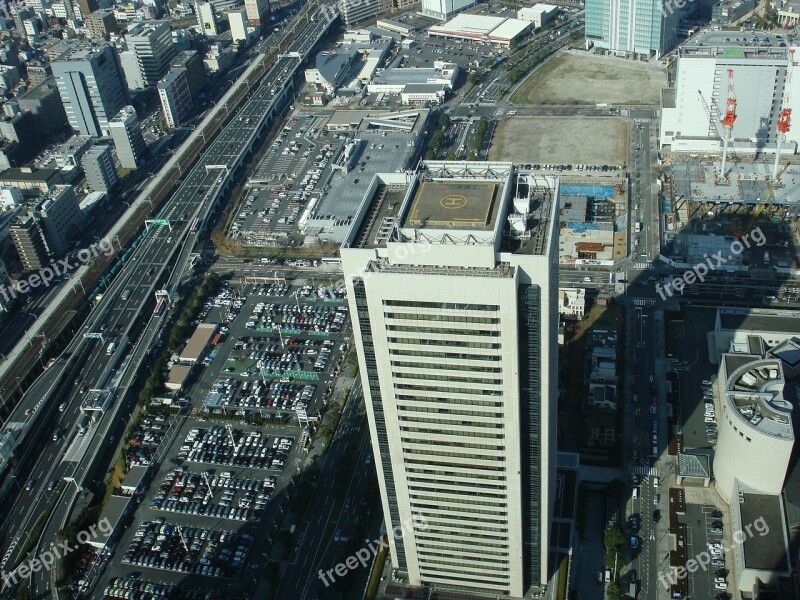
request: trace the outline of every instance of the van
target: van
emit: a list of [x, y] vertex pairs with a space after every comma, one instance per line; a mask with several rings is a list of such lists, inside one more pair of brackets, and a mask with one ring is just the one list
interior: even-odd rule
[[633, 490], [633, 496], [632, 496], [634, 500], [637, 499], [638, 499], [639, 493], [639, 489], [638, 487], [634, 487]]
[[659, 476], [658, 478], [657, 476], [653, 478], [653, 485], [656, 489], [659, 485]]

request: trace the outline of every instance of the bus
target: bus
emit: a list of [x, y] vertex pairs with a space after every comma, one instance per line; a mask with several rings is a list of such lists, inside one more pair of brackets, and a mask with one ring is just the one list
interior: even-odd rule
[[106, 354], [107, 356], [111, 356], [115, 350], [116, 344], [115, 342], [110, 342], [106, 350]]
[[190, 233], [193, 233], [197, 231], [199, 224], [200, 220], [199, 218], [195, 218], [192, 222], [190, 226]]
[[157, 301], [154, 311], [154, 315], [160, 315], [163, 311], [164, 307], [166, 303], [165, 301], [165, 297], [161, 296]]

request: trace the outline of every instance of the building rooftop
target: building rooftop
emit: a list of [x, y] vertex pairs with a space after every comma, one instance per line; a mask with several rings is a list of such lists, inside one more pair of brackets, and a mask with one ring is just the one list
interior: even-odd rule
[[439, 229], [493, 229], [499, 205], [497, 195], [500, 187], [496, 183], [478, 182], [423, 181], [417, 189], [409, 211], [401, 226], [422, 229], [428, 227]]
[[738, 505], [741, 516], [741, 525], [744, 530], [751, 524], [752, 535], [746, 535], [743, 545], [745, 568], [759, 570], [784, 572], [788, 571], [787, 553], [782, 514], [780, 502], [780, 496], [748, 493], [741, 493]]
[[788, 58], [787, 45], [792, 42], [786, 35], [767, 32], [749, 32], [704, 30], [699, 32], [682, 46], [679, 51], [681, 57], [717, 56], [737, 59], [741, 58], [776, 57]]
[[737, 331], [742, 330], [748, 331], [771, 332], [791, 333], [800, 335], [800, 311], [793, 311], [757, 312], [752, 310], [740, 309], [719, 310], [720, 329]]

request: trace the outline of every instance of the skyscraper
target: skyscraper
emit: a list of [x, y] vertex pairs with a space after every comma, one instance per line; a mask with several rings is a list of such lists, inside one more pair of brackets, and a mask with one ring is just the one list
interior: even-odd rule
[[126, 37], [127, 51], [133, 54], [134, 59], [125, 63], [126, 79], [134, 89], [138, 87], [146, 88], [155, 86], [158, 82], [168, 71], [170, 62], [176, 54], [176, 50], [172, 40], [169, 21], [147, 21], [131, 26]]
[[98, 137], [109, 135], [109, 121], [127, 102], [127, 92], [116, 56], [111, 46], [107, 44], [96, 46], [77, 46], [53, 63], [52, 68], [64, 109], [69, 123], [78, 134]]
[[658, 57], [674, 47], [677, 41], [677, 27], [680, 11], [671, 4], [663, 0], [587, 0], [585, 6], [586, 11], [585, 34], [587, 45], [593, 44], [595, 48], [607, 50], [612, 53], [627, 56]]
[[110, 134], [113, 140], [121, 166], [128, 169], [135, 169], [139, 167], [147, 148], [143, 138], [137, 114], [133, 106], [128, 105], [123, 107], [110, 123]]
[[410, 585], [518, 597], [547, 583], [549, 527], [554, 497], [557, 354], [558, 181], [553, 178], [515, 173], [510, 163], [428, 161], [413, 176], [405, 192], [406, 173], [384, 175], [373, 199], [360, 213], [341, 251], [385, 520], [389, 530], [416, 521], [426, 525], [389, 542], [393, 565]]

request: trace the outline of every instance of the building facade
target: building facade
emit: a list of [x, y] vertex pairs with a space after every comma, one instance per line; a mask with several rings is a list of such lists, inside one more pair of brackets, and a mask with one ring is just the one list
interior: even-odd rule
[[210, 2], [202, 2], [198, 1], [196, 4], [196, 13], [201, 34], [208, 36], [217, 36], [219, 32], [217, 25], [215, 6]]
[[621, 56], [659, 57], [674, 47], [677, 42], [677, 28], [680, 10], [662, 10], [662, 0], [586, 0], [585, 38], [587, 45]]
[[[133, 53], [135, 61], [125, 63], [126, 75], [130, 85], [131, 81], [141, 82], [142, 87], [146, 88], [155, 86], [168, 70], [170, 62], [174, 57], [176, 52], [172, 39], [169, 21], [145, 21], [130, 28], [126, 40], [128, 51]], [[127, 71], [132, 68], [136, 69], [139, 73], [132, 74], [129, 78]]]
[[174, 57], [170, 64], [170, 70], [180, 70], [185, 73], [193, 102], [195, 106], [198, 101], [198, 97], [204, 85], [205, 72], [202, 58], [197, 50], [187, 50], [179, 53]]
[[110, 135], [109, 121], [128, 101], [127, 92], [115, 52], [108, 43], [97, 46], [82, 46], [73, 49], [52, 64], [53, 73], [69, 124], [78, 134], [98, 137]]
[[441, 20], [448, 20], [461, 11], [472, 7], [477, 4], [477, 0], [422, 0], [421, 6], [423, 14], [430, 17]]
[[89, 187], [94, 191], [100, 191], [107, 192], [114, 188], [118, 180], [116, 169], [112, 158], [110, 145], [105, 144], [94, 146], [85, 153], [81, 160], [81, 165], [84, 171]]
[[402, 190], [389, 199], [385, 190], [361, 207], [341, 252], [374, 453], [386, 526], [406, 528], [400, 540], [389, 536], [392, 563], [408, 586], [516, 597], [542, 589], [548, 578], [548, 547], [555, 475], [555, 433], [557, 369], [557, 228], [558, 180], [514, 173], [511, 163], [425, 162], [409, 182], [400, 174], [393, 185]]
[[109, 34], [118, 32], [116, 19], [113, 12], [105, 9], [101, 9], [91, 13], [84, 21], [90, 38], [94, 40], [103, 40], [108, 39]]
[[159, 82], [157, 87], [162, 107], [167, 125], [170, 128], [178, 127], [187, 117], [191, 115], [193, 107], [192, 99], [185, 72], [178, 70], [170, 70], [164, 78]]
[[37, 205], [35, 211], [49, 249], [54, 257], [61, 257], [69, 247], [69, 242], [81, 233], [84, 223], [84, 218], [79, 206], [78, 200], [72, 185], [57, 185], [44, 196]]
[[136, 169], [144, 159], [146, 148], [137, 115], [133, 106], [128, 105], [123, 107], [110, 123], [110, 131], [121, 166], [128, 169]]
[[269, 0], [245, 0], [244, 6], [247, 16], [249, 26], [254, 27], [259, 27], [265, 25], [268, 21], [270, 10]]
[[50, 263], [50, 252], [41, 229], [34, 215], [28, 213], [15, 218], [10, 227], [10, 234], [24, 271], [34, 271], [40, 269]]

